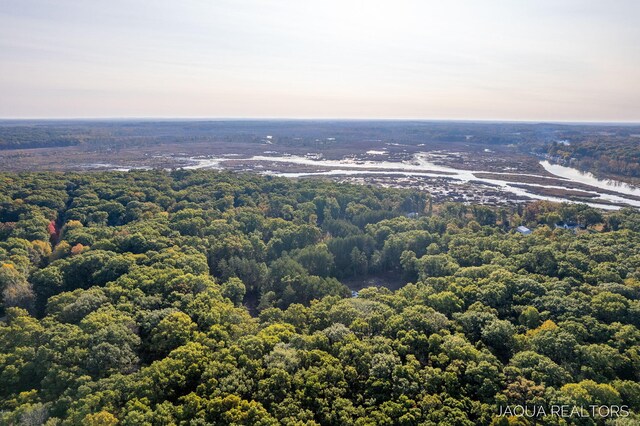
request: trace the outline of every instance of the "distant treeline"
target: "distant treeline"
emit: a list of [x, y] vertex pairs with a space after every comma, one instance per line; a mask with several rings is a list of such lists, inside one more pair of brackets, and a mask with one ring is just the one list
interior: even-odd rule
[[34, 121], [11, 120], [0, 122], [0, 149], [13, 149], [68, 146], [83, 144], [130, 146], [164, 143], [182, 143], [216, 141], [239, 142], [265, 142], [267, 135], [273, 144], [317, 147], [335, 144], [353, 144], [375, 141], [416, 145], [423, 143], [465, 143], [485, 145], [517, 145], [527, 151], [564, 138], [581, 141], [588, 140], [598, 141], [607, 140], [603, 135], [615, 135], [616, 139], [640, 132], [640, 126], [609, 126], [526, 123], [427, 121], [355, 121], [295, 120], [248, 121], [244, 120], [224, 121]]
[[58, 147], [78, 145], [81, 141], [81, 136], [76, 134], [68, 134], [55, 129], [36, 127], [0, 127], [0, 149], [22, 149], [52, 147]]
[[640, 135], [631, 135], [627, 136], [602, 136], [585, 140], [572, 141], [565, 143], [559, 143], [555, 142], [549, 145], [547, 149], [548, 154], [556, 158], [559, 162], [569, 164], [582, 170], [589, 171], [599, 175], [619, 175], [636, 178], [640, 178]]

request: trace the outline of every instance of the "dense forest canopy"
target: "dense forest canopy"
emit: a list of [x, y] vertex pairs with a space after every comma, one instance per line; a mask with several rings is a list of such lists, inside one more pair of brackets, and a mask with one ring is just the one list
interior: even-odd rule
[[[583, 205], [536, 202], [514, 210], [455, 204], [434, 204], [424, 192], [205, 171], [0, 174], [0, 423], [12, 425], [425, 425], [532, 424], [521, 418], [498, 416], [501, 408], [517, 405], [627, 406], [631, 414], [616, 425], [640, 423], [640, 212], [630, 209], [605, 213]], [[408, 283], [395, 292], [383, 287], [362, 288], [356, 295], [344, 284], [388, 274]], [[537, 418], [538, 424], [595, 424], [616, 419], [588, 416]], [[555, 229], [559, 222], [580, 224], [577, 230]], [[530, 236], [514, 231], [519, 224], [532, 228]]]

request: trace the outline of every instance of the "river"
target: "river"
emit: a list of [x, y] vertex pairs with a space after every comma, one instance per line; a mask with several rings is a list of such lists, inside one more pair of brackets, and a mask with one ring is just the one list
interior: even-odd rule
[[[428, 153], [417, 153], [412, 160], [400, 162], [384, 161], [359, 161], [351, 159], [334, 160], [318, 159], [292, 155], [274, 156], [258, 155], [243, 159], [244, 161], [282, 163], [314, 167], [318, 167], [318, 171], [286, 172], [264, 168], [260, 169], [260, 173], [293, 178], [313, 176], [395, 175], [402, 176], [417, 176], [443, 178], [450, 178], [451, 182], [466, 183], [472, 181], [498, 187], [503, 191], [522, 197], [559, 202], [574, 202], [565, 198], [537, 194], [526, 189], [514, 186], [517, 182], [477, 177], [476, 174], [487, 173], [504, 175], [506, 180], [512, 173], [489, 172], [478, 170], [464, 170], [432, 163]], [[559, 179], [589, 185], [592, 190], [582, 190], [594, 196], [586, 204], [594, 207], [611, 210], [619, 209], [621, 205], [611, 205], [607, 202], [640, 207], [640, 202], [627, 196], [640, 196], [640, 190], [622, 182], [610, 180], [601, 180], [588, 173], [584, 173], [572, 168], [552, 164], [547, 161], [540, 161], [542, 167]], [[229, 158], [217, 157], [219, 158], [188, 158], [194, 164], [184, 167], [188, 169], [210, 168], [219, 169], [225, 168], [224, 164]], [[553, 189], [567, 189], [561, 186], [527, 183], [526, 186]], [[544, 178], [545, 176], [533, 174], [517, 174], [521, 176], [530, 176]], [[616, 194], [610, 194], [600, 190], [612, 191]]]

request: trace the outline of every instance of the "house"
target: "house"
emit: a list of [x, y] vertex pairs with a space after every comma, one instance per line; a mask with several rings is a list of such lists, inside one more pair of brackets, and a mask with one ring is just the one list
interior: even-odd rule
[[518, 226], [516, 229], [516, 231], [524, 235], [528, 235], [532, 233], [531, 229], [528, 228], [524, 226]]
[[575, 231], [580, 227], [577, 223], [573, 222], [559, 222], [555, 224], [555, 228], [558, 229], [572, 230]]

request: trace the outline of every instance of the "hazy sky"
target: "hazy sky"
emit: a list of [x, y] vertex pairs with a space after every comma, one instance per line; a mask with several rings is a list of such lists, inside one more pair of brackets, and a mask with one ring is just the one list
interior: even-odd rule
[[241, 0], [0, 0], [0, 117], [222, 117], [383, 118], [640, 121], [640, 0], [471, 0], [467, 1]]

